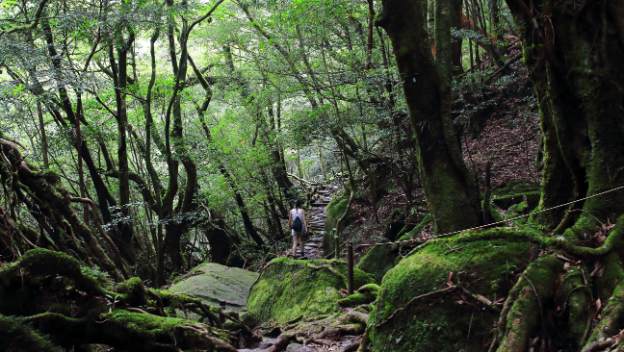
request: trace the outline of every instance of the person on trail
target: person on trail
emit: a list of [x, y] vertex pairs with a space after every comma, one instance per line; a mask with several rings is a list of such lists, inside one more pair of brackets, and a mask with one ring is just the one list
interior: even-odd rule
[[307, 232], [307, 223], [305, 213], [302, 208], [302, 204], [301, 200], [297, 200], [293, 209], [290, 210], [289, 215], [288, 224], [291, 229], [291, 235], [293, 240], [292, 251], [292, 256], [296, 255], [296, 248], [299, 243], [302, 257], [304, 253], [303, 235]]

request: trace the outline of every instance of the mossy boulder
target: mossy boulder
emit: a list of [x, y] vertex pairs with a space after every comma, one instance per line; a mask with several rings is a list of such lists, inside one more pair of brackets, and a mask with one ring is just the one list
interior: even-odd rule
[[330, 231], [335, 228], [339, 219], [345, 211], [348, 204], [348, 198], [345, 194], [341, 194], [334, 197], [326, 207], [325, 212], [326, 217], [325, 224], [326, 230]]
[[387, 244], [379, 244], [372, 247], [361, 257], [356, 267], [365, 272], [372, 274], [375, 278], [377, 282], [380, 282], [388, 270], [395, 266], [399, 259], [398, 254], [398, 247], [394, 244], [389, 243]]
[[184, 294], [200, 298], [204, 304], [220, 306], [228, 310], [239, 311], [245, 307], [250, 288], [258, 278], [259, 274], [254, 272], [234, 267], [230, 267], [215, 263], [203, 263], [193, 269], [187, 274], [177, 279], [169, 289], [170, 292]]
[[410, 256], [403, 259], [383, 277], [381, 289], [368, 325], [368, 335], [371, 351], [443, 351], [482, 351], [487, 349], [486, 343], [491, 337], [491, 330], [498, 315], [496, 311], [466, 296], [459, 289], [426, 295], [448, 287], [449, 273], [453, 273], [452, 282], [474, 293], [482, 295], [494, 301], [505, 296], [513, 283], [515, 275], [527, 265], [529, 260], [530, 244], [517, 238], [489, 239], [480, 239], [482, 235], [499, 229], [493, 229], [479, 233], [466, 233], [450, 238], [433, 240]]
[[360, 287], [359, 289], [352, 294], [345, 297], [339, 300], [338, 303], [341, 307], [355, 307], [361, 305], [369, 304], [373, 302], [377, 299], [380, 289], [379, 285], [372, 283]]
[[[247, 304], [248, 318], [254, 322], [273, 322], [281, 325], [299, 319], [311, 319], [338, 312], [338, 301], [341, 297], [340, 290], [347, 288], [346, 265], [343, 261], [318, 259], [312, 260], [300, 260], [281, 257], [273, 260], [268, 264], [251, 290]], [[354, 273], [355, 284], [356, 288], [374, 280], [370, 275], [356, 269]]]
[[[336, 243], [336, 230], [337, 224], [340, 218], [344, 213], [348, 204], [348, 197], [343, 193], [334, 196], [330, 202], [325, 208], [325, 235], [323, 238], [323, 248], [326, 253], [332, 253], [335, 251]], [[347, 217], [346, 222], [348, 223], [349, 219]]]

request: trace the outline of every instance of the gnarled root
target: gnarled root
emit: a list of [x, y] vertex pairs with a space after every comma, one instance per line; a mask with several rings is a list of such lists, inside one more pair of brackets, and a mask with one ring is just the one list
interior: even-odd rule
[[236, 352], [234, 347], [214, 336], [215, 332], [204, 326], [180, 319], [159, 317], [155, 315], [118, 310], [98, 317], [71, 318], [60, 314], [47, 312], [22, 319], [31, 324], [39, 330], [51, 335], [59, 344], [69, 347], [76, 345], [101, 344], [133, 351], [176, 352], [182, 349], [198, 349], [212, 351]]
[[615, 288], [612, 295], [609, 299], [602, 313], [602, 318], [594, 328], [587, 342], [582, 350], [583, 352], [596, 351], [597, 346], [610, 346], [616, 343], [618, 341], [611, 337], [618, 335], [623, 326], [624, 320], [624, 282], [620, 282]]
[[[17, 261], [0, 267], [0, 350], [58, 351], [56, 345], [70, 349], [92, 344], [104, 344], [121, 350], [138, 351], [181, 351], [179, 349], [236, 352], [231, 343], [237, 343], [247, 329], [234, 317], [221, 313], [219, 309], [206, 306], [195, 298], [162, 290], [146, 289], [138, 278], [130, 279], [119, 286], [115, 292], [101, 286], [100, 282], [85, 274], [79, 262], [69, 255], [44, 249], [36, 249], [28, 252]], [[201, 315], [206, 312], [212, 315], [211, 325], [174, 317], [176, 308], [191, 306]], [[236, 335], [224, 329], [226, 321], [230, 326], [237, 326]], [[28, 347], [12, 348], [18, 342]], [[13, 315], [4, 319], [3, 315]]]
[[547, 255], [536, 260], [526, 269], [510, 292], [501, 314], [499, 325], [502, 337], [496, 352], [522, 352], [527, 351], [530, 337], [543, 319], [543, 310], [546, 303], [552, 300], [554, 293], [556, 279], [563, 268], [563, 263], [553, 255]]

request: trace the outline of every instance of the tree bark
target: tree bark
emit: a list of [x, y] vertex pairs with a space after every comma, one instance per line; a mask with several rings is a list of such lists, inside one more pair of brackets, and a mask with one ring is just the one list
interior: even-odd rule
[[451, 231], [473, 226], [481, 222], [481, 214], [477, 191], [463, 162], [460, 146], [453, 127], [450, 114], [450, 87], [448, 79], [450, 71], [450, 29], [446, 18], [449, 14], [447, 4], [440, 4], [436, 11], [438, 15], [437, 36], [439, 40], [438, 57], [441, 62], [441, 70], [434, 64], [430, 48], [430, 40], [425, 28], [426, 1], [417, 0], [406, 1], [392, 0], [384, 0], [382, 14], [377, 24], [385, 29], [392, 41], [396, 58], [417, 140], [417, 152], [425, 193], [438, 231]]
[[[567, 2], [507, 0], [508, 4], [521, 31], [525, 57], [540, 107], [542, 129], [544, 137], [544, 165], [540, 206], [543, 209], [568, 201], [577, 200], [624, 184], [624, 125], [622, 114], [624, 110], [624, 68], [621, 64], [621, 59], [624, 55], [624, 43], [620, 39], [619, 23], [622, 19], [612, 17], [613, 9], [624, 6], [624, 0], [586, 2], [583, 6], [571, 6]], [[620, 191], [589, 199], [570, 207], [545, 213], [539, 218], [551, 229], [560, 231], [574, 224], [578, 226], [572, 234], [596, 224], [595, 219], [614, 221], [616, 217], [624, 211], [624, 192]]]

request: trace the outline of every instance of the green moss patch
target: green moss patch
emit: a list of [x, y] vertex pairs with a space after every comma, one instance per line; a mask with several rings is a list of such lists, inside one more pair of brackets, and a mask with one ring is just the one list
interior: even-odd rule
[[[273, 260], [269, 263], [252, 288], [247, 304], [248, 313], [251, 320], [257, 322], [273, 322], [279, 324], [285, 324], [293, 320], [317, 318], [321, 316], [336, 313], [338, 309], [337, 301], [341, 298], [339, 291], [347, 287], [346, 273], [347, 269], [345, 262], [334, 260], [301, 260], [281, 257]], [[372, 277], [359, 270], [355, 270], [355, 283], [356, 287], [372, 281]]]
[[[451, 271], [454, 281], [472, 292], [483, 295], [493, 301], [506, 295], [516, 273], [527, 265], [529, 248], [528, 241], [513, 237], [478, 240], [475, 232], [449, 238], [433, 240], [412, 255], [402, 260], [384, 276], [377, 301], [369, 322], [369, 335], [372, 351], [477, 351], [484, 351], [497, 313], [456, 293], [443, 293], [411, 301], [415, 297], [445, 288]], [[492, 229], [478, 234], [495, 233], [498, 229]]]
[[337, 224], [337, 222], [344, 212], [348, 203], [348, 198], [343, 194], [333, 198], [330, 202], [325, 208], [326, 220], [326, 229], [329, 231], [335, 228]]

